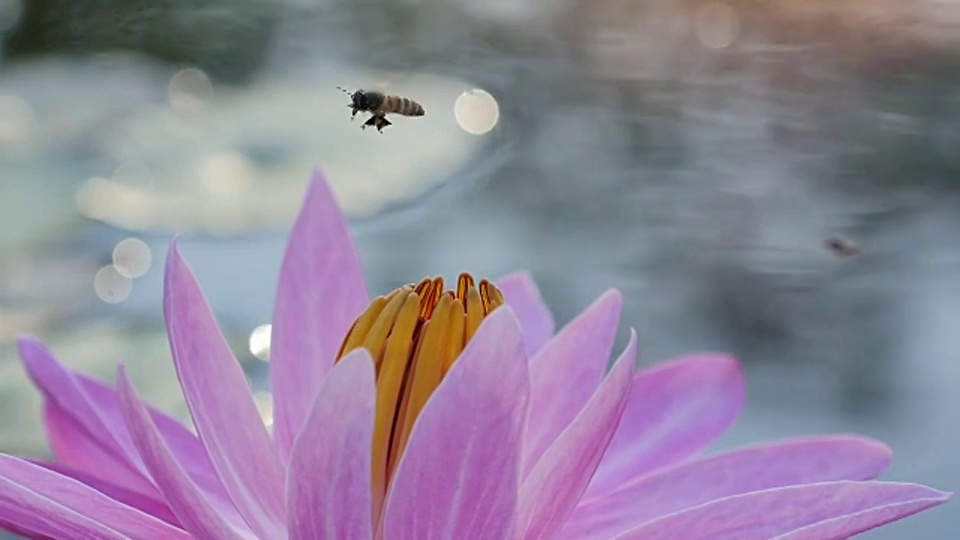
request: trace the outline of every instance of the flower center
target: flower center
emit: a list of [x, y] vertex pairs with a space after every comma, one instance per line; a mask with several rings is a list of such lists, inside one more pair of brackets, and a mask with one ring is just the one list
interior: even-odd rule
[[378, 516], [391, 477], [406, 445], [415, 421], [429, 398], [479, 327], [483, 318], [505, 303], [502, 294], [491, 282], [484, 279], [477, 286], [472, 276], [465, 273], [459, 276], [455, 291], [444, 291], [443, 277], [425, 278], [417, 285], [410, 284], [399, 288], [387, 295], [376, 298], [354, 323], [343, 342], [337, 360], [358, 347], [366, 347], [375, 362], [377, 379], [377, 392], [372, 454], [372, 487], [374, 502], [374, 516]]

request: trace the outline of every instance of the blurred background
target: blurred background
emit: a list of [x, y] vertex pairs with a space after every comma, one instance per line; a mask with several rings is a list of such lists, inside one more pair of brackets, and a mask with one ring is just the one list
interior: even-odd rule
[[[161, 274], [167, 243], [175, 231], [269, 417], [267, 370], [271, 305], [284, 241], [314, 163], [324, 167], [351, 218], [374, 294], [438, 273], [452, 279], [462, 270], [494, 278], [517, 269], [531, 269], [561, 325], [610, 286], [626, 295], [621, 344], [630, 325], [638, 329], [645, 364], [695, 350], [730, 351], [745, 362], [750, 397], [744, 415], [717, 447], [810, 433], [854, 431], [883, 439], [897, 451], [889, 477], [960, 491], [960, 4], [954, 0], [352, 0], [0, 0], [0, 451], [43, 455], [37, 396], [15, 358], [14, 335], [38, 334], [73, 368], [111, 379], [116, 361], [126, 360], [138, 387], [153, 403], [183, 418], [186, 413], [171, 367], [161, 315]], [[422, 119], [399, 118], [381, 135], [350, 121], [347, 97], [334, 86], [378, 88], [418, 100], [428, 112]], [[875, 539], [955, 537], [960, 514], [949, 504], [864, 536]], [[860, 253], [845, 256], [825, 244], [836, 237]]]

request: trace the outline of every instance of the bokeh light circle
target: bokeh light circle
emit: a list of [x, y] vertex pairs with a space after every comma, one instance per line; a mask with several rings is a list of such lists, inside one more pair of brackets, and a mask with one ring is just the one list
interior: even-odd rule
[[113, 264], [117, 272], [121, 275], [128, 278], [137, 278], [142, 276], [149, 270], [152, 260], [152, 255], [149, 246], [144, 242], [136, 238], [128, 238], [118, 243], [113, 250]]
[[454, 112], [457, 123], [464, 131], [476, 135], [484, 134], [492, 130], [497, 124], [499, 120], [499, 106], [496, 99], [487, 91], [475, 88], [461, 94], [457, 99], [454, 106]]
[[132, 280], [119, 272], [115, 266], [111, 264], [103, 267], [97, 272], [94, 278], [94, 290], [99, 299], [107, 303], [114, 304], [120, 303], [127, 299], [132, 291]]
[[740, 31], [740, 19], [734, 8], [725, 2], [711, 2], [702, 6], [696, 15], [695, 32], [698, 39], [705, 47], [713, 49], [722, 49], [730, 46], [736, 39]]
[[248, 346], [251, 353], [257, 358], [264, 361], [268, 361], [270, 354], [272, 329], [272, 325], [268, 324], [263, 324], [255, 328], [251, 333], [249, 337]]
[[201, 70], [194, 68], [186, 68], [175, 73], [171, 78], [168, 89], [168, 94], [171, 108], [177, 112], [186, 115], [198, 113], [204, 109], [214, 97], [214, 87], [209, 77]]

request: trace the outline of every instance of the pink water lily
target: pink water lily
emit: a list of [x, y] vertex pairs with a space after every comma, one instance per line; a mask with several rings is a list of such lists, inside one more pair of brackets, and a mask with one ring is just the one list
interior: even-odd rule
[[445, 291], [441, 279], [428, 279], [371, 301], [366, 290], [359, 258], [342, 213], [322, 175], [316, 171], [282, 264], [274, 316], [270, 370], [275, 412], [272, 434], [259, 415], [243, 372], [220, 331], [197, 282], [173, 243], [165, 269], [164, 309], [172, 355], [197, 433], [141, 402], [121, 365], [116, 388], [65, 368], [36, 340], [25, 338], [18, 343], [26, 369], [44, 395], [44, 423], [55, 462], [0, 456], [0, 527], [26, 536], [55, 538], [214, 539], [541, 539], [842, 539], [940, 504], [950, 495], [921, 485], [872, 481], [891, 463], [887, 446], [862, 437], [842, 435], [793, 439], [704, 456], [702, 452], [732, 424], [744, 400], [744, 381], [736, 360], [716, 353], [687, 356], [635, 373], [637, 346], [635, 335], [607, 371], [620, 319], [621, 295], [608, 291], [559, 332], [530, 275], [520, 272], [492, 283], [461, 276], [454, 291]]

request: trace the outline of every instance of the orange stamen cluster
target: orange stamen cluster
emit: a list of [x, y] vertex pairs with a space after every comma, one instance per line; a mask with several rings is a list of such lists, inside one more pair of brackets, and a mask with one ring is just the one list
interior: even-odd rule
[[341, 347], [337, 360], [358, 347], [366, 347], [375, 362], [377, 378], [377, 392], [372, 454], [372, 486], [374, 502], [374, 517], [379, 515], [390, 479], [409, 438], [414, 422], [429, 398], [477, 330], [484, 318], [504, 303], [502, 293], [489, 281], [481, 280], [478, 287], [472, 276], [465, 273], [459, 276], [456, 291], [444, 291], [444, 281], [441, 277], [425, 278], [417, 285], [406, 285], [385, 296], [376, 298], [354, 323]]

